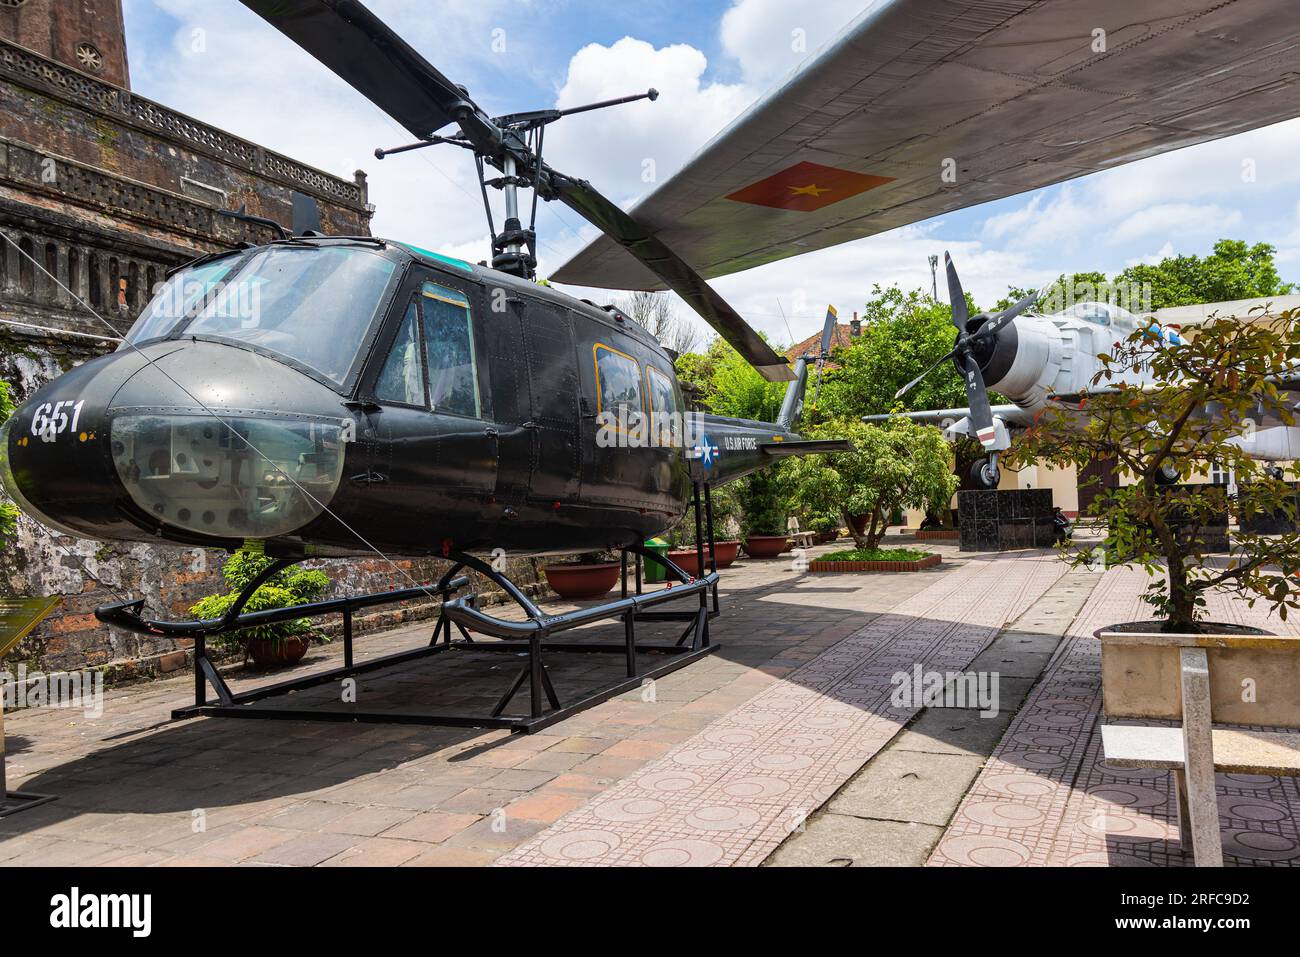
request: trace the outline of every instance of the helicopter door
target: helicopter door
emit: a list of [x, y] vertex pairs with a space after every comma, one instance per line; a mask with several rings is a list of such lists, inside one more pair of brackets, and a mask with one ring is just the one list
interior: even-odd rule
[[530, 303], [523, 319], [523, 342], [530, 401], [529, 430], [532, 434], [532, 451], [528, 495], [532, 501], [571, 502], [578, 498], [581, 479], [581, 456], [579, 436], [579, 388], [572, 316], [568, 310], [544, 301]]
[[450, 510], [468, 498], [479, 503], [494, 492], [496, 483], [496, 447], [493, 429], [488, 426], [487, 391], [481, 381], [480, 344], [471, 295], [474, 288], [457, 288], [438, 275], [436, 282], [423, 277], [408, 297], [373, 388], [373, 398], [382, 409], [376, 416], [383, 452], [374, 468], [385, 477], [376, 487], [395, 507], [395, 516], [408, 515], [412, 507], [431, 512]]

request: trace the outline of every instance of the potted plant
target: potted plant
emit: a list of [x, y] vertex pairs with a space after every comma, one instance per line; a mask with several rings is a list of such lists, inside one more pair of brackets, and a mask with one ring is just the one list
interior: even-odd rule
[[[212, 642], [220, 646], [241, 647], [245, 654], [245, 663], [261, 671], [296, 664], [305, 654], [313, 639], [328, 640], [307, 618], [277, 623], [257, 626], [213, 636]], [[322, 570], [295, 568], [279, 571], [256, 589], [244, 606], [243, 612], [261, 611], [303, 604], [318, 600], [332, 583]], [[226, 613], [246, 586], [275, 560], [261, 553], [242, 549], [231, 554], [223, 565], [221, 575], [230, 590], [227, 594], [207, 596], [189, 608], [190, 615], [199, 619], [219, 618]]]
[[573, 561], [543, 566], [543, 571], [548, 583], [558, 596], [567, 600], [578, 600], [598, 598], [608, 593], [618, 581], [621, 569], [621, 562], [612, 560], [613, 553], [606, 550], [581, 553]]
[[[1112, 354], [1104, 354], [1085, 409], [1068, 403], [1050, 411], [1011, 449], [1011, 465], [1039, 460], [1082, 468], [1091, 461], [1113, 457], [1121, 476], [1119, 487], [1102, 489], [1084, 513], [1104, 523], [1107, 532], [1100, 547], [1064, 544], [1063, 555], [1075, 565], [1118, 564], [1142, 567], [1153, 580], [1142, 597], [1157, 613], [1157, 621], [1125, 623], [1118, 630], [1162, 630], [1181, 634], [1228, 627], [1202, 621], [1208, 591], [1221, 588], [1241, 595], [1251, 604], [1262, 599], [1283, 619], [1299, 601], [1300, 535], [1295, 533], [1295, 493], [1271, 464], [1249, 458], [1241, 445], [1264, 415], [1288, 427], [1294, 423], [1292, 404], [1277, 386], [1300, 358], [1300, 312], [1290, 311], [1270, 322], [1212, 318], [1183, 341], [1165, 343], [1146, 329], [1135, 330]], [[1236, 476], [1235, 508], [1243, 520], [1258, 514], [1289, 516], [1291, 532], [1271, 536], [1242, 530], [1233, 537], [1227, 558], [1210, 557], [1223, 549], [1221, 528], [1230, 504], [1227, 487], [1207, 483], [1212, 465]], [[1150, 379], [1146, 386], [1128, 384], [1136, 374]]]
[[[739, 503], [733, 484], [711, 489], [710, 494], [712, 506], [714, 533], [714, 552], [717, 568], [722, 569], [728, 567], [737, 559], [741, 543], [740, 539], [732, 537], [739, 531]], [[698, 575], [694, 515], [689, 511], [679, 524], [666, 535], [672, 547], [667, 557], [690, 574]], [[706, 567], [708, 560], [708, 550], [706, 542], [705, 553]]]
[[[881, 425], [868, 425], [853, 419], [833, 420], [809, 430], [809, 437], [842, 437], [851, 440], [852, 451], [793, 460], [790, 481], [802, 506], [817, 514], [837, 514], [849, 529], [857, 553], [871, 553], [875, 561], [892, 561], [880, 544], [889, 526], [904, 508], [924, 508], [936, 501], [947, 501], [956, 489], [958, 479], [952, 472], [950, 451], [938, 428], [920, 425], [899, 417]], [[899, 561], [921, 560], [912, 556]]]
[[750, 475], [737, 483], [737, 497], [743, 512], [742, 526], [745, 552], [752, 558], [773, 558], [789, 548], [786, 487], [784, 483], [785, 464], [781, 463]]

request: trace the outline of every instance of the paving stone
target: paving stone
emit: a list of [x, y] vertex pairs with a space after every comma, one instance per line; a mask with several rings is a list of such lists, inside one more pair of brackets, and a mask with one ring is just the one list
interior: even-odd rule
[[268, 849], [255, 856], [252, 860], [258, 863], [275, 864], [289, 866], [313, 866], [327, 860], [348, 849], [354, 845], [356, 838], [350, 835], [323, 833], [314, 833], [299, 836]]
[[990, 718], [982, 717], [980, 712], [973, 710], [934, 708], [926, 708], [895, 740], [889, 751], [910, 751], [983, 757], [991, 753], [1011, 720], [1012, 713], [1004, 709], [999, 715]]
[[450, 812], [475, 814], [480, 816], [487, 815], [519, 798], [521, 792], [512, 790], [484, 788], [470, 788], [441, 803], [437, 809]]
[[383, 832], [384, 837], [397, 838], [433, 844], [440, 843], [457, 834], [482, 819], [478, 815], [472, 814], [433, 811], [420, 813], [414, 817]]
[[831, 813], [818, 817], [816, 827], [808, 832], [807, 839], [786, 842], [765, 862], [767, 866], [871, 867], [919, 866], [924, 864], [931, 850], [943, 833], [943, 827], [919, 823], [873, 820]]
[[320, 829], [330, 832], [369, 836], [376, 835], [413, 818], [418, 812], [412, 809], [408, 809], [379, 806], [364, 808], [356, 808], [346, 805], [340, 805], [347, 813], [322, 825]]
[[429, 849], [429, 845], [421, 842], [378, 837], [363, 840], [359, 843], [322, 862], [323, 867], [396, 867], [414, 859]]
[[983, 764], [983, 758], [954, 754], [926, 754], [892, 749], [880, 755], [828, 803], [827, 808], [833, 813], [866, 818], [945, 825]]

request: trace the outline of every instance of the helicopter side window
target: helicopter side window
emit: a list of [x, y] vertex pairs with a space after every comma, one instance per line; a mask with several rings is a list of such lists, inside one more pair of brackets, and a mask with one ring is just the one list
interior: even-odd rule
[[422, 365], [418, 306], [416, 301], [412, 301], [375, 388], [375, 397], [381, 400], [421, 407], [425, 407], [425, 393], [424, 374]]
[[640, 365], [629, 355], [602, 344], [592, 347], [596, 369], [598, 413], [612, 412], [619, 423], [624, 423], [642, 412]]
[[674, 446], [679, 433], [679, 416], [680, 410], [677, 399], [677, 393], [671, 378], [660, 370], [652, 366], [647, 366], [646, 371], [647, 394], [653, 426], [661, 437], [671, 439]]
[[464, 293], [427, 281], [422, 287], [420, 297], [427, 362], [430, 402], [434, 411], [480, 418], [481, 412], [469, 301]]

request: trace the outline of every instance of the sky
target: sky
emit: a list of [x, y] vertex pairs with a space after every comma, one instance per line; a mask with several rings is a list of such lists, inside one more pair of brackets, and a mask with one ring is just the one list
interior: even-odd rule
[[[661, 98], [562, 120], [547, 131], [546, 158], [555, 168], [586, 179], [626, 207], [643, 193], [642, 158], [653, 156], [662, 181], [734, 118], [872, 4], [869, 0], [640, 0], [634, 4], [592, 0], [368, 0], [367, 5], [448, 76], [465, 86], [489, 115], [584, 103], [658, 88]], [[1299, 119], [979, 206], [718, 280], [712, 284], [757, 328], [778, 343], [796, 342], [819, 329], [829, 301], [844, 317], [863, 306], [873, 285], [930, 288], [929, 255], [951, 250], [967, 290], [981, 306], [991, 305], [1011, 286], [1036, 288], [1064, 273], [1097, 270], [1107, 273], [1174, 254], [1206, 254], [1219, 237], [1275, 244], [1283, 279], [1300, 282], [1300, 165], [1295, 158]], [[472, 162], [462, 150], [432, 148], [377, 161], [372, 150], [410, 142], [411, 135], [236, 0], [124, 0], [132, 86], [135, 92], [346, 179], [359, 168], [369, 175], [374, 233], [470, 260], [489, 257], [487, 229]], [[576, 214], [555, 202], [539, 211], [539, 276], [557, 268], [596, 234]], [[793, 53], [788, 37], [796, 26], [807, 31], [807, 54]], [[1242, 180], [1243, 160], [1254, 162], [1254, 181]], [[596, 293], [599, 302], [618, 293]]]

